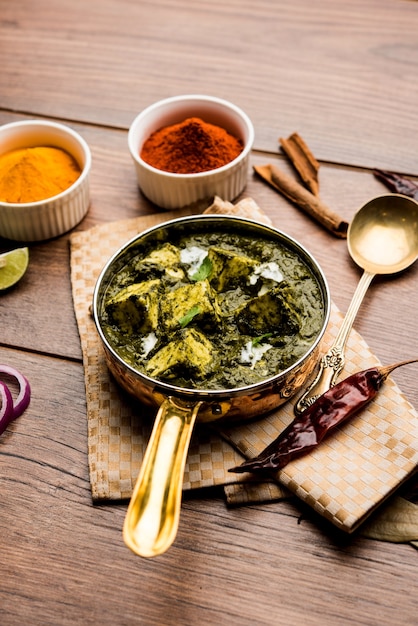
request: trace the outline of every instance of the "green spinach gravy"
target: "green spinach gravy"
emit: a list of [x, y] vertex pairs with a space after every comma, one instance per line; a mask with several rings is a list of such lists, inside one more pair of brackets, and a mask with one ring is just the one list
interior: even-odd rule
[[268, 238], [253, 238], [244, 234], [213, 232], [199, 232], [188, 235], [180, 234], [176, 240], [155, 245], [151, 250], [140, 252], [115, 273], [106, 291], [102, 309], [102, 327], [109, 343], [124, 361], [147, 376], [182, 387], [213, 390], [243, 387], [276, 375], [296, 362], [314, 342], [323, 325], [324, 305], [322, 291], [312, 271], [294, 251]]

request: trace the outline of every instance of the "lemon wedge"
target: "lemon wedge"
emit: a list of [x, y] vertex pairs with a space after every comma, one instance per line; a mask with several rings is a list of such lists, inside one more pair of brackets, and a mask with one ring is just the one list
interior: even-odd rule
[[27, 247], [18, 248], [2, 254], [0, 254], [0, 291], [8, 288], [17, 283], [24, 275], [28, 266], [29, 260], [29, 251]]

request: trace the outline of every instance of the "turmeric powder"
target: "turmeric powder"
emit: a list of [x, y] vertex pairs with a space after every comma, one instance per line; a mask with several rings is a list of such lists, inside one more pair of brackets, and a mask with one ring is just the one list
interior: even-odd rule
[[10, 203], [23, 203], [34, 202], [47, 199], [60, 193], [71, 186], [81, 174], [81, 170], [78, 164], [72, 156], [62, 149], [48, 146], [33, 147], [13, 150], [0, 156], [0, 201]]

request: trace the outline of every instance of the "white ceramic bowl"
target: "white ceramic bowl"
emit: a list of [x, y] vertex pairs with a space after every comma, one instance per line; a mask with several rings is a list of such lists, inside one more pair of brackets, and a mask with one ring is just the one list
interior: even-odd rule
[[46, 240], [60, 235], [70, 230], [80, 222], [86, 214], [90, 205], [89, 178], [91, 166], [91, 154], [88, 145], [80, 135], [67, 126], [53, 122], [38, 120], [30, 120], [12, 123], [0, 126], [0, 155], [15, 149], [47, 145], [60, 148], [65, 150], [75, 158], [82, 171], [80, 176], [70, 187], [59, 194], [47, 199], [30, 203], [12, 203], [0, 202], [0, 237], [25, 242], [30, 242]]
[[[199, 95], [184, 95], [170, 98], [157, 102], [145, 109], [134, 120], [128, 133], [128, 145], [135, 165], [138, 183], [141, 190], [146, 197], [158, 206], [167, 209], [178, 209], [204, 199], [211, 199], [215, 194], [225, 200], [231, 201], [243, 191], [247, 182], [249, 159], [254, 139], [253, 125], [247, 115], [239, 108], [230, 102], [214, 97]], [[190, 117], [197, 117], [208, 123], [222, 127], [243, 142], [243, 149], [239, 156], [229, 163], [219, 168], [205, 172], [188, 174], [171, 173], [152, 167], [139, 156], [144, 143], [153, 132], [163, 127], [181, 122]]]

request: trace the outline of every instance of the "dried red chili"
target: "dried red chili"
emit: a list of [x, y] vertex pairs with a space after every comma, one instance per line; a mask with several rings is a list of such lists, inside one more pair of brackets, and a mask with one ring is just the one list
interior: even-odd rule
[[418, 185], [406, 177], [387, 171], [377, 169], [373, 171], [375, 177], [382, 181], [391, 191], [405, 195], [418, 201]]
[[383, 368], [371, 368], [354, 374], [338, 383], [322, 395], [299, 416], [295, 418], [279, 436], [256, 457], [228, 471], [240, 473], [248, 471], [255, 472], [263, 470], [277, 470], [283, 468], [290, 461], [306, 454], [315, 447], [338, 426], [339, 426], [357, 413], [375, 397], [389, 374], [397, 367], [418, 361], [418, 359], [394, 364]]

